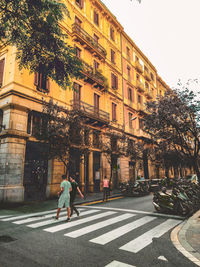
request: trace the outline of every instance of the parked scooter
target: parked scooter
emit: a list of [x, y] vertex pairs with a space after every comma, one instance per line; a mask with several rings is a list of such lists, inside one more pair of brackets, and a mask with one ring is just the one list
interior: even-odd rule
[[156, 192], [154, 193], [153, 202], [154, 208], [159, 212], [164, 212], [171, 213], [183, 216], [187, 216], [192, 214], [193, 212], [193, 208], [188, 198], [184, 193], [179, 190], [175, 188], [174, 187], [171, 194], [167, 193], [165, 186], [163, 189], [162, 187], [162, 193]]

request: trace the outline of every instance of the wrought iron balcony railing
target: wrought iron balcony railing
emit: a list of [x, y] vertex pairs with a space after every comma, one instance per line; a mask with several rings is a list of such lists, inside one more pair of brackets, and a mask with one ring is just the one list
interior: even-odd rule
[[85, 44], [86, 46], [85, 48], [91, 51], [96, 53], [97, 56], [101, 59], [105, 59], [105, 58], [107, 54], [106, 50], [97, 42], [96, 42], [92, 36], [91, 36], [83, 29], [76, 23], [75, 22], [72, 26], [72, 34], [76, 41], [80, 42], [81, 44]]
[[94, 106], [89, 104], [82, 101], [72, 100], [71, 103], [73, 109], [79, 110], [85, 115], [88, 117], [91, 117], [96, 120], [100, 120], [105, 122], [108, 123], [109, 121], [109, 113], [102, 110]]
[[143, 73], [143, 67], [137, 60], [135, 63], [135, 67], [136, 69], [139, 73]]
[[144, 84], [138, 80], [136, 82], [136, 86], [138, 91], [143, 92], [145, 91]]

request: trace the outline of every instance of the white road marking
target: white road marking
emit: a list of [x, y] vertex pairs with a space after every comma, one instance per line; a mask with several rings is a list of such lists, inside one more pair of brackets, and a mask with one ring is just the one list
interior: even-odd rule
[[[52, 220], [48, 220], [32, 224], [26, 226], [33, 228], [36, 228], [44, 226], [51, 224], [58, 223], [62, 221], [66, 221], [67, 217], [65, 216], [66, 217], [62, 217], [57, 220], [53, 219]], [[98, 210], [90, 210], [88, 211], [83, 212], [82, 211], [81, 216], [83, 215], [86, 215], [94, 213], [100, 211]]]
[[122, 226], [106, 233], [98, 237], [91, 240], [89, 241], [98, 244], [104, 245], [112, 241], [137, 228], [142, 226], [147, 223], [152, 221], [157, 218], [150, 216], [146, 216], [144, 217], [139, 219], [128, 224]]
[[97, 230], [107, 226], [110, 225], [114, 224], [121, 221], [125, 220], [134, 216], [135, 216], [134, 214], [130, 214], [126, 213], [126, 214], [121, 215], [104, 221], [84, 227], [78, 230], [73, 231], [69, 233], [65, 234], [65, 236], [67, 236], [75, 238], [79, 237], [88, 233], [90, 233]]
[[7, 217], [11, 217], [13, 215], [2, 215], [1, 217], [0, 215], [0, 219], [6, 218]]
[[147, 246], [152, 243], [152, 238], [156, 237], [156, 238], [160, 237], [172, 228], [174, 227], [182, 221], [178, 220], [169, 219], [164, 222], [150, 230], [137, 238], [129, 242], [123, 246], [118, 249], [136, 253]]
[[163, 256], [159, 256], [158, 259], [165, 261], [169, 261]]
[[[95, 207], [89, 206], [85, 206], [84, 207], [88, 208], [92, 209], [96, 209], [96, 208], [104, 210], [112, 210], [125, 212], [139, 214], [152, 215], [158, 217], [162, 217], [169, 218], [178, 219], [182, 220], [186, 218], [184, 217], [183, 217], [175, 215], [161, 214], [162, 213], [151, 212], [136, 210], [125, 209], [119, 208], [104, 207], [96, 206], [95, 204]], [[83, 206], [79, 205], [76, 206], [79, 207], [83, 207]]]
[[[40, 217], [33, 217], [17, 221], [12, 222], [15, 224], [23, 224], [31, 222], [40, 220], [50, 218], [52, 217], [52, 214], [47, 214], [49, 215], [44, 215]], [[65, 216], [63, 215], [67, 216], [67, 214], [66, 209], [64, 212], [63, 210], [60, 214], [60, 216]], [[85, 210], [83, 209], [79, 210], [81, 211]], [[56, 217], [56, 214], [55, 215]]]
[[132, 265], [126, 264], [115, 260], [113, 261], [104, 267], [137, 267]]
[[57, 211], [57, 209], [53, 210], [52, 210], [41, 212], [33, 213], [24, 215], [16, 216], [4, 219], [0, 219], [3, 221], [9, 221], [16, 220], [20, 219], [18, 220], [25, 218], [34, 217], [32, 216], [42, 215], [50, 213], [53, 213]]
[[92, 216], [82, 219], [76, 221], [68, 222], [67, 223], [52, 227], [44, 229], [44, 231], [51, 232], [53, 233], [58, 231], [62, 230], [78, 225], [88, 222], [105, 217], [111, 215], [115, 214], [116, 212], [113, 211], [110, 211], [102, 213]]

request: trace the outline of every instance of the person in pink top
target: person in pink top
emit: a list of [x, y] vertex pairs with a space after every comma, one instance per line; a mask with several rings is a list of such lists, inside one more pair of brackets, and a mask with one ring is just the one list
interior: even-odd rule
[[105, 176], [103, 180], [103, 201], [107, 201], [109, 193], [109, 181], [106, 176]]

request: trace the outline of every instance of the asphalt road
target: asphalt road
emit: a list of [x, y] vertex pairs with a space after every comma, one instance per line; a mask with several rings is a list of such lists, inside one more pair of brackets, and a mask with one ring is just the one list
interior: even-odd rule
[[182, 221], [180, 218], [162, 215], [155, 213], [151, 201], [152, 195], [146, 197], [117, 199], [108, 202], [85, 206], [80, 206], [81, 217], [74, 216], [70, 222], [65, 222], [66, 216], [66, 211], [64, 210], [58, 222], [51, 217], [55, 215], [55, 212], [47, 210], [34, 214], [25, 214], [15, 215], [10, 211], [10, 217], [2, 217], [0, 211], [0, 267], [16, 267], [55, 266], [62, 267], [66, 266], [83, 267], [106, 267], [129, 267], [133, 266], [138, 267], [175, 267], [179, 266], [188, 267], [196, 266], [187, 259], [175, 249], [170, 239], [170, 233], [172, 229]]

